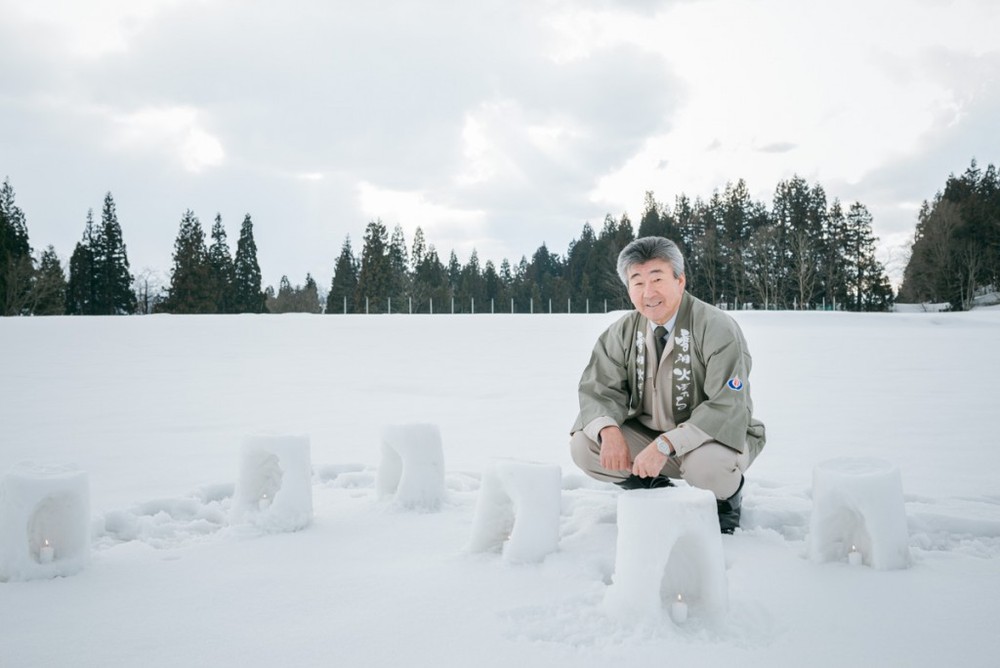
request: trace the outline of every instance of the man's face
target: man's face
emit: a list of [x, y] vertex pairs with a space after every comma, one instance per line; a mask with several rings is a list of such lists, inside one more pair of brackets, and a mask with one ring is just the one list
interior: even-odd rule
[[675, 279], [670, 263], [664, 260], [654, 259], [641, 264], [632, 265], [628, 271], [628, 288], [630, 299], [637, 310], [651, 321], [661, 325], [667, 322], [678, 310], [685, 287], [685, 275]]

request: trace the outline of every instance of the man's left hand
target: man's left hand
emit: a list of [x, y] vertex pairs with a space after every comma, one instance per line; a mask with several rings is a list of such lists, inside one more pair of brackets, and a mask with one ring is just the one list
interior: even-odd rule
[[654, 441], [646, 446], [635, 458], [632, 469], [633, 474], [642, 478], [659, 476], [663, 468], [667, 461], [668, 457], [660, 452]]

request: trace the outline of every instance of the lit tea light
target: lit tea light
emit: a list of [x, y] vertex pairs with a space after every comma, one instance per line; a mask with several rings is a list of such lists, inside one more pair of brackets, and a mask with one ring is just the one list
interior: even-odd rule
[[267, 494], [263, 494], [259, 500], [258, 505], [260, 510], [264, 510], [270, 506], [271, 500]]
[[39, 559], [40, 563], [51, 563], [54, 558], [54, 548], [46, 538], [39, 550]]
[[856, 545], [852, 544], [849, 552], [848, 553], [848, 561], [851, 566], [858, 566], [862, 565], [862, 553], [858, 551]]
[[678, 594], [676, 600], [671, 604], [670, 613], [672, 620], [677, 624], [682, 624], [687, 620], [688, 612], [688, 605], [684, 602], [682, 594]]

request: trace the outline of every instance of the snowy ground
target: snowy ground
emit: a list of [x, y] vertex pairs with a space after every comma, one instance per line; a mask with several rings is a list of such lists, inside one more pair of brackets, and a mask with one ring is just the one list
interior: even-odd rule
[[[575, 415], [575, 385], [596, 336], [616, 316], [277, 316], [0, 319], [0, 473], [24, 459], [47, 464], [76, 463], [89, 473], [93, 520], [92, 563], [73, 577], [0, 584], [0, 666], [499, 666], [717, 665], [722, 666], [995, 666], [1000, 652], [995, 622], [1000, 611], [1000, 440], [995, 427], [1000, 309], [951, 314], [736, 313], [754, 353], [753, 390], [758, 414], [768, 425], [768, 446], [747, 477], [743, 530], [724, 539], [730, 614], [720, 625], [658, 623], [609, 617], [601, 601], [614, 573], [617, 492], [576, 474], [567, 454], [567, 431]], [[897, 464], [902, 473], [913, 566], [899, 572], [805, 559], [813, 467], [840, 455], [878, 457]], [[560, 464], [564, 473], [559, 550], [537, 565], [510, 565], [498, 555], [466, 553], [482, 470], [498, 456]], [[300, 532], [272, 534], [227, 524], [242, 439], [259, 431], [308, 434], [312, 443], [314, 522]], [[438, 513], [406, 512], [376, 498], [380, 432], [385, 424], [428, 422], [439, 426], [444, 441], [447, 499]]]

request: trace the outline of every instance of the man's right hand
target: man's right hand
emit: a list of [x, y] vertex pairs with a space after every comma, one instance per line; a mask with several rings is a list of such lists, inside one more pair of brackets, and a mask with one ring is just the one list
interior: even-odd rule
[[610, 470], [631, 471], [632, 461], [628, 447], [621, 429], [616, 426], [609, 426], [601, 430], [600, 435], [601, 439], [600, 464], [603, 468]]

